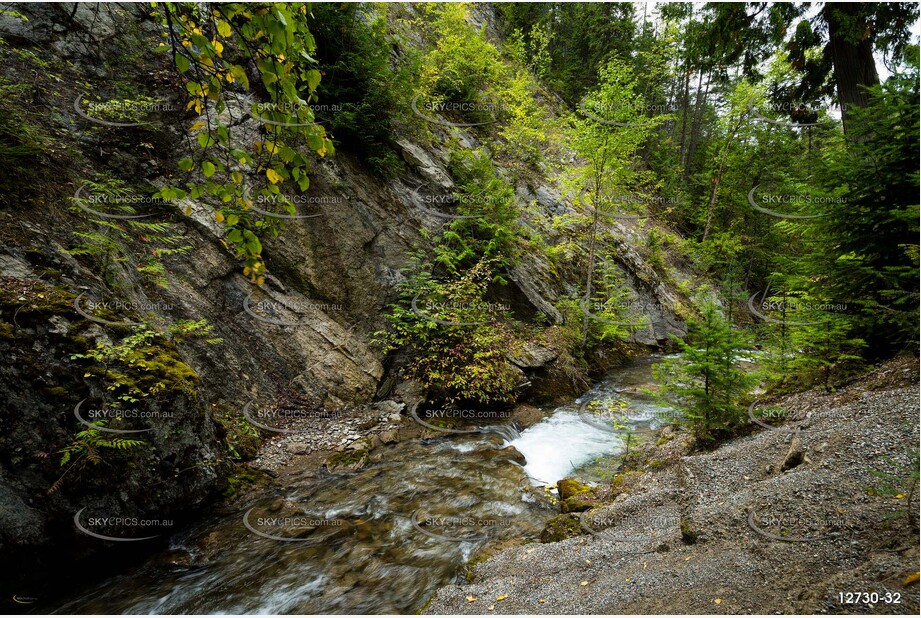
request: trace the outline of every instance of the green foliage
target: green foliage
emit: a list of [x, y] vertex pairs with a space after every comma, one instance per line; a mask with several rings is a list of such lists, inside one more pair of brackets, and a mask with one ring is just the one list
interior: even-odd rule
[[228, 457], [234, 461], [247, 461], [256, 455], [260, 442], [260, 435], [258, 430], [244, 419], [241, 414], [231, 406], [212, 404], [212, 416], [224, 431], [224, 443], [226, 447]]
[[[179, 72], [184, 75], [188, 100], [187, 107], [203, 117], [190, 128], [189, 142], [196, 154], [179, 162], [180, 169], [191, 176], [184, 189], [169, 186], [158, 193], [163, 199], [207, 198], [215, 202], [215, 219], [227, 225], [227, 241], [244, 261], [244, 273], [260, 285], [265, 271], [259, 234], [278, 234], [278, 220], [253, 213], [243, 174], [260, 174], [266, 177], [265, 195], [280, 196], [282, 186], [293, 186], [305, 192], [309, 186], [309, 160], [301, 151], [312, 151], [323, 157], [334, 149], [322, 126], [316, 123], [310, 104], [317, 99], [316, 90], [322, 78], [313, 56], [317, 46], [308, 26], [310, 19], [306, 3], [228, 3], [209, 5], [186, 2], [158, 4], [169, 42], [159, 49], [169, 54]], [[245, 112], [264, 123], [262, 139], [253, 144], [244, 143], [233, 130], [233, 112], [227, 103], [234, 90], [246, 92], [262, 90], [270, 100], [265, 103], [245, 102]], [[247, 66], [250, 62], [257, 70], [261, 84], [251, 86]]]
[[[84, 352], [71, 355], [71, 359], [90, 361], [95, 364], [89, 368], [84, 377], [98, 376], [106, 382], [106, 389], [119, 401], [126, 403], [135, 403], [147, 397], [179, 391], [194, 396], [199, 378], [195, 372], [181, 360], [174, 345], [189, 337], [206, 338], [214, 329], [204, 320], [193, 321], [184, 320], [167, 325], [163, 333], [143, 327], [134, 327], [134, 332], [113, 343], [98, 341], [95, 347]], [[207, 342], [213, 344], [222, 342], [220, 338], [207, 338]]]
[[135, 448], [145, 444], [143, 440], [138, 440], [115, 437], [111, 437], [100, 430], [106, 426], [107, 421], [99, 420], [92, 423], [93, 427], [85, 429], [77, 433], [72, 442], [58, 452], [62, 454], [60, 461], [60, 466], [68, 465], [75, 457], [84, 458], [88, 463], [97, 464], [102, 461], [103, 452], [107, 449], [122, 451]]
[[743, 423], [745, 414], [742, 404], [755, 380], [738, 365], [738, 356], [746, 349], [747, 341], [720, 312], [716, 304], [707, 300], [701, 308], [700, 319], [689, 321], [687, 342], [674, 338], [680, 349], [679, 355], [665, 359], [654, 368], [654, 375], [661, 384], [660, 395], [669, 405], [673, 405], [682, 412], [696, 438], [702, 442], [709, 442], [733, 430]]
[[392, 176], [404, 170], [404, 164], [392, 147], [394, 128], [391, 117], [405, 114], [409, 106], [407, 94], [412, 90], [411, 74], [416, 69], [410, 57], [391, 62], [392, 41], [387, 31], [387, 5], [320, 3], [311, 7], [314, 18], [312, 28], [317, 44], [318, 69], [324, 74], [316, 93], [320, 102], [315, 116], [328, 127], [335, 136], [335, 142], [347, 147], [365, 160], [376, 171], [385, 176]]
[[[403, 348], [410, 355], [407, 373], [449, 403], [469, 401], [485, 404], [509, 403], [513, 401], [520, 374], [506, 358], [513, 342], [513, 335], [507, 324], [509, 318], [501, 305], [487, 300], [487, 292], [494, 277], [495, 260], [482, 259], [459, 278], [443, 283], [432, 278], [428, 273], [432, 265], [421, 263], [418, 259], [408, 278], [400, 287], [403, 303], [395, 305], [388, 317], [391, 323], [390, 331], [376, 334], [385, 352]], [[416, 298], [416, 312], [411, 307], [412, 298]], [[426, 316], [449, 323], [437, 323]]]
[[[94, 227], [78, 228], [73, 233], [79, 242], [68, 250], [71, 255], [93, 257], [101, 266], [108, 283], [114, 287], [120, 285], [118, 278], [121, 273], [119, 265], [125, 262], [131, 262], [138, 272], [142, 273], [160, 287], [168, 287], [166, 276], [167, 270], [163, 261], [165, 257], [187, 254], [192, 248], [186, 236], [179, 232], [176, 224], [139, 219], [123, 219], [97, 218], [79, 207], [114, 216], [132, 216], [146, 213], [164, 205], [153, 198], [146, 198], [122, 181], [101, 174], [96, 180], [86, 180], [81, 183], [83, 190], [80, 197], [71, 198], [74, 203], [73, 212], [87, 216]], [[139, 264], [135, 262], [136, 247], [143, 251]], [[133, 203], [144, 203], [143, 209], [136, 208]]]
[[420, 88], [422, 92], [430, 94], [433, 101], [449, 101], [453, 103], [476, 102], [481, 91], [485, 90], [487, 86], [496, 82], [499, 75], [498, 50], [486, 41], [483, 33], [473, 31], [466, 20], [470, 6], [464, 3], [453, 3], [437, 4], [433, 3], [420, 6], [424, 18], [421, 23], [427, 38], [434, 45], [424, 59], [421, 69]]
[[569, 2], [523, 3], [498, 3], [497, 12], [512, 40], [520, 40], [521, 55], [541, 79], [546, 79], [555, 91], [561, 94], [566, 101], [574, 106], [588, 90], [598, 85], [598, 69], [614, 56], [626, 57], [630, 55], [635, 34], [634, 7], [628, 3], [575, 3]]

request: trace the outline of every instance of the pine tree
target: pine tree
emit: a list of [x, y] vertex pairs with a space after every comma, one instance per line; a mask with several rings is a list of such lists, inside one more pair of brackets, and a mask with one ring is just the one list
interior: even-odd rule
[[702, 305], [700, 319], [690, 320], [687, 342], [674, 338], [681, 351], [676, 357], [668, 358], [655, 367], [655, 377], [663, 385], [659, 396], [682, 412], [696, 438], [702, 442], [710, 442], [738, 426], [744, 418], [744, 408], [740, 405], [755, 380], [738, 365], [738, 357], [746, 349], [747, 339], [732, 326], [713, 301], [707, 301]]

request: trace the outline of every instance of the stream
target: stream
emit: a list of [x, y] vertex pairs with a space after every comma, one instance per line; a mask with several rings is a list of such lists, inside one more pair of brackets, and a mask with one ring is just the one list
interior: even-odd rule
[[[437, 589], [462, 577], [471, 555], [488, 544], [518, 538], [535, 539], [543, 529], [546, 520], [559, 512], [546, 501], [544, 487], [576, 471], [581, 478], [592, 480], [592, 463], [622, 451], [624, 424], [614, 425], [589, 411], [591, 402], [613, 397], [624, 402], [623, 418], [630, 431], [641, 433], [662, 424], [668, 410], [655, 405], [641, 388], [652, 383], [651, 367], [657, 357], [647, 356], [616, 370], [570, 405], [562, 406], [540, 422], [520, 432], [512, 425], [494, 426], [479, 434], [449, 434], [382, 447], [383, 460], [346, 476], [306, 473], [279, 493], [261, 497], [233, 516], [212, 516], [171, 537], [169, 547], [130, 572], [112, 577], [57, 607], [55, 613], [146, 614], [416, 613]], [[512, 446], [526, 458], [524, 467], [517, 462]]]

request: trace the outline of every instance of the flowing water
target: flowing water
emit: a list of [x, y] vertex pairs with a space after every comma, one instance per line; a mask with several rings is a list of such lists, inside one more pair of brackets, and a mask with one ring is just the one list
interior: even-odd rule
[[[591, 401], [616, 396], [629, 403], [624, 414], [631, 430], [639, 431], [657, 424], [662, 412], [637, 387], [651, 382], [651, 356], [617, 371], [571, 405], [558, 408], [550, 416], [520, 433], [512, 426], [495, 427], [484, 433], [403, 442], [383, 449], [381, 461], [353, 474], [303, 477], [280, 493], [261, 497], [235, 515], [210, 518], [171, 538], [169, 550], [158, 553], [134, 571], [111, 578], [58, 608], [60, 613], [305, 613], [415, 613], [437, 589], [463, 576], [465, 564], [474, 552], [489, 543], [512, 538], [535, 538], [556, 510], [544, 500], [541, 485], [550, 484], [602, 456], [615, 454], [623, 448], [623, 436], [586, 410]], [[525, 456], [527, 464], [521, 467], [509, 445]]]

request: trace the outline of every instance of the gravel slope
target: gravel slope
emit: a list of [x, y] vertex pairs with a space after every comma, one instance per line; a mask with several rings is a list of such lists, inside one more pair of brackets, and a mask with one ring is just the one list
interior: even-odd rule
[[[909, 472], [917, 463], [919, 407], [916, 360], [903, 358], [833, 395], [809, 391], [779, 401], [795, 419], [780, 429], [763, 429], [732, 441], [710, 453], [687, 456], [679, 452], [649, 469], [608, 505], [589, 511], [582, 520], [598, 533], [547, 544], [533, 543], [502, 550], [474, 568], [471, 583], [442, 588], [423, 611], [434, 614], [788, 613], [918, 613], [918, 583], [904, 584], [906, 577], [918, 571], [918, 491], [911, 500], [912, 527], [907, 512], [909, 497], [880, 493], [881, 480], [872, 471], [899, 476], [905, 489]], [[879, 601], [842, 604], [839, 592], [879, 593]], [[674, 452], [681, 440], [673, 440], [662, 452]], [[687, 538], [696, 533], [695, 544], [682, 539], [681, 521]]]

